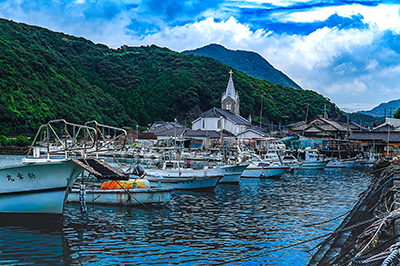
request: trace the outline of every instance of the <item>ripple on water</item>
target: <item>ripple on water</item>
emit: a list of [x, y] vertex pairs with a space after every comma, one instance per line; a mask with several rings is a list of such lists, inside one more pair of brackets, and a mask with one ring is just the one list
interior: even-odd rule
[[316, 240], [286, 249], [281, 248], [332, 232], [340, 223], [343, 218], [323, 224], [312, 226], [305, 226], [330, 219], [350, 210], [357, 200], [359, 195], [369, 184], [371, 177], [363, 171], [347, 169], [327, 169], [323, 171], [314, 171], [300, 170], [292, 174], [286, 173], [280, 180], [261, 179], [242, 179], [239, 185], [218, 185], [215, 192], [188, 192], [178, 191], [173, 193], [171, 202], [152, 209], [141, 207], [88, 206], [87, 216], [81, 213], [79, 204], [66, 204], [64, 224], [60, 228], [52, 229], [42, 224], [33, 228], [28, 221], [22, 224], [0, 223], [0, 264], [72, 265], [174, 265], [305, 265], [311, 256], [307, 251], [319, 243], [323, 239]]

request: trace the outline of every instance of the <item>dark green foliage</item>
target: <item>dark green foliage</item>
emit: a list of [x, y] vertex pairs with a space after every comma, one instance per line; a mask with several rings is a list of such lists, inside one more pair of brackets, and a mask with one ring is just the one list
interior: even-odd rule
[[[222, 94], [225, 90], [229, 79], [229, 67], [211, 58], [181, 54], [168, 49], [155, 46], [132, 47], [124, 46], [118, 49], [111, 49], [106, 46], [94, 43], [85, 39], [54, 32], [41, 28], [0, 19], [0, 134], [34, 133], [39, 125], [52, 119], [62, 118], [70, 122], [79, 123], [94, 119], [101, 123], [122, 127], [134, 127], [138, 124], [144, 126], [158, 120], [172, 121], [179, 114], [184, 116], [193, 107], [198, 106], [204, 111], [214, 106], [219, 107]], [[239, 91], [242, 116], [260, 115], [260, 92], [263, 96], [263, 116], [276, 123], [285, 124], [305, 119], [306, 110], [309, 105], [309, 118], [322, 113], [325, 105], [331, 118], [337, 116], [338, 108], [326, 98], [312, 91], [294, 89], [253, 78], [235, 70], [234, 77], [235, 88]], [[196, 118], [187, 116], [187, 121]]]
[[16, 139], [8, 138], [4, 135], [0, 135], [0, 146], [14, 146], [25, 147], [30, 145], [31, 143], [31, 141], [25, 136], [19, 135]]
[[397, 112], [395, 112], [393, 117], [396, 118], [400, 119], [400, 108], [395, 111]]
[[31, 143], [27, 137], [25, 136], [19, 135], [17, 138], [12, 141], [13, 145], [23, 147], [29, 146]]

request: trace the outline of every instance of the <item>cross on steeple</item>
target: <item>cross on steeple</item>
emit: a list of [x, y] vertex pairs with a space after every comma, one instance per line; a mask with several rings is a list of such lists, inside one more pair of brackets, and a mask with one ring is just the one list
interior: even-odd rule
[[222, 95], [221, 104], [222, 109], [228, 110], [236, 114], [237, 115], [239, 115], [239, 98], [238, 94], [235, 90], [232, 77], [233, 72], [231, 68], [229, 72], [230, 75], [228, 83], [228, 85], [224, 94]]

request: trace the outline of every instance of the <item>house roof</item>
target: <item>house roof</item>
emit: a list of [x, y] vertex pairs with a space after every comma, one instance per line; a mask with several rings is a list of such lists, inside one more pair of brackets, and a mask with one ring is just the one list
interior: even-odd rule
[[156, 122], [147, 130], [143, 132], [148, 133], [152, 133], [157, 134], [162, 132], [165, 131], [176, 128], [184, 128], [184, 126], [174, 122]]
[[394, 126], [387, 123], [382, 123], [384, 124], [379, 125], [376, 127], [372, 129], [372, 131], [379, 132], [388, 132], [389, 127], [392, 132], [393, 130], [394, 132], [395, 128]]
[[185, 135], [185, 136], [190, 137], [195, 137], [212, 138], [220, 138], [220, 133], [219, 131], [211, 130], [206, 131], [202, 130], [198, 129], [200, 130], [188, 130]]
[[[358, 124], [352, 121], [349, 121], [348, 126], [349, 130], [355, 131], [356, 130], [360, 131], [363, 130], [368, 130], [368, 128], [364, 126]], [[347, 122], [339, 122], [339, 124], [346, 128], [347, 128]]]
[[387, 142], [389, 136], [389, 142], [400, 142], [400, 132], [390, 132], [388, 135], [388, 132], [376, 131], [372, 131], [370, 132], [354, 132], [350, 134], [349, 139], [350, 140], [372, 141], [380, 141]]
[[178, 128], [173, 128], [165, 130], [159, 132], [155, 132], [153, 133], [157, 136], [179, 136], [187, 130], [185, 127], [176, 127]]
[[237, 135], [239, 136], [240, 135], [246, 134], [246, 132], [253, 132], [263, 137], [268, 137], [269, 135], [269, 134], [261, 129], [262, 128], [257, 127], [247, 128], [244, 132], [241, 133]]
[[317, 116], [317, 117], [307, 123], [301, 122], [293, 124], [290, 126], [293, 131], [305, 131], [314, 127], [315, 128], [325, 132], [330, 131], [338, 131], [345, 132], [348, 130], [337, 122], [326, 119], [319, 116]]
[[193, 123], [199, 120], [199, 119], [208, 117], [211, 118], [220, 118], [221, 116], [224, 117], [229, 120], [238, 125], [243, 125], [250, 126], [250, 122], [244, 118], [240, 116], [235, 115], [235, 114], [228, 110], [220, 109], [222, 108], [213, 107], [213, 108], [207, 111], [202, 113], [199, 118], [193, 121], [192, 123]]

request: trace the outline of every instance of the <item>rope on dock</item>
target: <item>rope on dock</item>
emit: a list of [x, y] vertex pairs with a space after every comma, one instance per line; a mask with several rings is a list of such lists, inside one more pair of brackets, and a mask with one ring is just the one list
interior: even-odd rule
[[344, 213], [331, 219], [316, 223], [303, 225], [303, 227], [310, 227], [323, 224], [328, 223], [332, 221], [336, 220], [350, 213], [350, 211], [348, 211]]
[[397, 261], [395, 262], [399, 262], [400, 254], [400, 243], [396, 243], [390, 247], [390, 255], [386, 258], [382, 264], [382, 266], [388, 266], [392, 265], [395, 261], [396, 259]]

